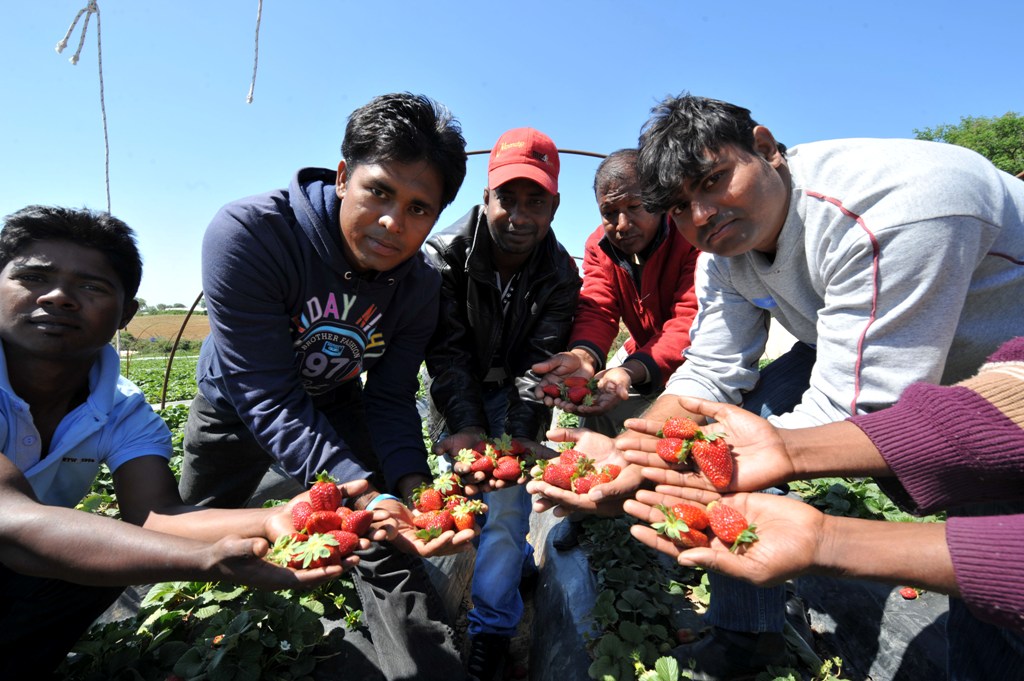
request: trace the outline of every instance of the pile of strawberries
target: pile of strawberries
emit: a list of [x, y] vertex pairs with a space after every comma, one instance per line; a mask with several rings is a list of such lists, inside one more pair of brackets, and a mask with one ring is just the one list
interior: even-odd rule
[[461, 531], [474, 528], [476, 524], [476, 517], [484, 512], [485, 508], [481, 500], [471, 500], [464, 496], [464, 488], [458, 475], [453, 472], [447, 472], [436, 477], [431, 485], [420, 486], [413, 492], [414, 523], [418, 529], [416, 535], [421, 540], [428, 541], [449, 530]]
[[686, 503], [678, 503], [671, 507], [657, 506], [665, 520], [651, 525], [655, 530], [668, 537], [683, 548], [708, 547], [710, 538], [705, 530], [710, 529], [713, 534], [724, 543], [730, 546], [730, 551], [737, 552], [741, 546], [757, 541], [756, 526], [752, 525], [735, 509], [714, 500], [708, 505], [706, 510], [697, 505]]
[[543, 386], [542, 390], [547, 396], [564, 400], [576, 405], [590, 406], [594, 404], [593, 394], [597, 389], [597, 384], [594, 380], [581, 377], [566, 377], [561, 386], [554, 384], [547, 384]]
[[685, 417], [671, 417], [664, 424], [659, 434], [662, 438], [657, 444], [657, 455], [670, 464], [684, 463], [688, 456], [692, 456], [699, 469], [716, 488], [721, 489], [727, 488], [733, 476], [734, 462], [728, 445], [721, 435], [704, 433], [692, 419]]
[[543, 460], [538, 462], [539, 471], [535, 474], [535, 478], [557, 487], [582, 495], [587, 493], [595, 485], [607, 483], [615, 479], [622, 470], [618, 465], [610, 464], [598, 467], [593, 460], [580, 451], [571, 448], [562, 451], [557, 459]]
[[457, 462], [470, 465], [470, 472], [482, 472], [491, 478], [508, 482], [513, 482], [519, 479], [532, 464], [533, 454], [518, 441], [505, 434], [498, 438], [481, 440], [472, 449], [462, 449], [457, 456]]
[[292, 521], [295, 531], [278, 539], [268, 557], [272, 562], [298, 569], [312, 569], [341, 563], [342, 559], [354, 552], [359, 546], [360, 538], [368, 535], [372, 521], [372, 513], [368, 511], [356, 511], [342, 505], [342, 495], [333, 478], [322, 471], [309, 491], [309, 502], [302, 501], [295, 504], [291, 512]]

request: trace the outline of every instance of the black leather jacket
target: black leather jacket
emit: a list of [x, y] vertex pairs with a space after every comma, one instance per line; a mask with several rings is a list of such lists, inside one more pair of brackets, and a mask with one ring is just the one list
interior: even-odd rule
[[426, 365], [431, 378], [430, 393], [434, 407], [444, 416], [449, 434], [470, 427], [488, 428], [480, 389], [496, 355], [501, 353], [503, 328], [509, 336], [503, 346], [508, 349], [501, 361], [508, 376], [516, 382], [516, 393], [510, 400], [505, 432], [514, 437], [535, 439], [551, 413], [533, 394], [540, 379], [529, 370], [533, 364], [565, 349], [572, 325], [581, 282], [575, 262], [552, 232], [540, 243], [523, 269], [504, 323], [499, 292], [491, 259], [491, 243], [484, 206], [477, 206], [450, 227], [430, 238], [424, 247], [428, 259], [442, 274], [440, 314], [437, 328], [427, 350]]

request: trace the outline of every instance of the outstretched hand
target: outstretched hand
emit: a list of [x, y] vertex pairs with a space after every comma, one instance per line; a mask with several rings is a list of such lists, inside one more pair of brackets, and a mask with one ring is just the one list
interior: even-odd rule
[[[715, 421], [701, 428], [706, 432], [722, 434], [729, 445], [734, 459], [734, 474], [727, 491], [754, 491], [764, 489], [794, 479], [795, 470], [784, 442], [777, 429], [765, 419], [734, 405], [717, 403], [697, 398], [679, 396], [679, 404], [686, 411], [704, 416]], [[714, 486], [703, 476], [688, 469], [689, 465], [676, 466], [667, 464], [656, 453], [657, 439], [649, 438], [638, 441], [639, 447], [627, 452], [626, 459], [632, 463], [647, 467], [665, 469], [676, 473], [662, 476], [660, 483], [714, 490]], [[629, 430], [654, 436], [663, 424], [643, 419], [629, 419], [624, 423]]]
[[563, 516], [575, 511], [606, 516], [621, 515], [622, 500], [633, 495], [641, 481], [639, 468], [628, 466], [621, 452], [617, 449], [615, 440], [601, 434], [585, 429], [556, 428], [547, 433], [547, 438], [554, 442], [572, 442], [577, 450], [594, 460], [596, 466], [612, 464], [622, 467], [620, 474], [610, 482], [594, 486], [585, 496], [547, 484], [541, 480], [532, 480], [527, 483], [527, 491], [538, 496], [534, 501], [535, 512], [543, 512], [553, 508], [555, 515]]
[[295, 589], [309, 589], [336, 578], [359, 563], [359, 557], [351, 554], [343, 559], [341, 564], [313, 569], [294, 569], [281, 566], [264, 559], [269, 550], [269, 545], [265, 538], [244, 538], [236, 536], [227, 536], [209, 546], [211, 568], [217, 579], [251, 587], [272, 590]]
[[[738, 510], [755, 529], [758, 539], [733, 553], [730, 548], [717, 538], [712, 539], [709, 547], [684, 549], [665, 536], [659, 535], [651, 526], [638, 524], [631, 527], [631, 534], [645, 545], [675, 558], [681, 566], [700, 567], [747, 581], [758, 586], [774, 586], [814, 568], [817, 548], [824, 531], [825, 516], [810, 505], [795, 499], [773, 495], [741, 493], [722, 497], [722, 502]], [[669, 506], [688, 500], [657, 492], [641, 490], [634, 499], [623, 504], [626, 512], [647, 524], [663, 521], [663, 514], [656, 507], [660, 505]]]
[[437, 537], [425, 542], [416, 535], [418, 529], [413, 523], [413, 515], [411, 510], [399, 501], [388, 500], [381, 503], [378, 508], [386, 508], [396, 525], [396, 534], [392, 542], [396, 548], [402, 552], [426, 557], [455, 554], [467, 551], [472, 545], [472, 541], [479, 533], [479, 528], [463, 530], [456, 532], [451, 530], [444, 532]]

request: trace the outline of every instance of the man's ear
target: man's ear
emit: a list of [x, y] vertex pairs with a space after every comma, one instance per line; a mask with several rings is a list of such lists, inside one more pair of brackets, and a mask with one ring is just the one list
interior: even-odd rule
[[339, 200], [343, 200], [346, 192], [347, 178], [347, 166], [344, 160], [339, 162], [336, 179], [336, 194]]
[[124, 304], [119, 329], [125, 329], [130, 321], [133, 319], [139, 308], [139, 301], [134, 298]]
[[754, 150], [774, 167], [777, 168], [785, 163], [785, 159], [779, 150], [777, 143], [773, 135], [769, 129], [759, 125], [754, 127], [753, 131], [754, 143]]
[[490, 192], [489, 187], [485, 187], [483, 191], [483, 203], [485, 206], [488, 205], [490, 196]]

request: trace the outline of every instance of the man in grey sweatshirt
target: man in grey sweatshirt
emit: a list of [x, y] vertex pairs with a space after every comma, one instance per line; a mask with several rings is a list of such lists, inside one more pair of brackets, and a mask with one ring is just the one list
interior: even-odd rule
[[[703, 251], [695, 276], [699, 307], [685, 359], [646, 418], [659, 420], [682, 413], [676, 395], [687, 395], [741, 405], [789, 428], [823, 424], [888, 407], [911, 382], [952, 383], [970, 376], [1003, 342], [1024, 332], [1024, 184], [972, 151], [951, 145], [911, 140], [855, 139], [818, 142], [786, 149], [741, 106], [684, 94], [658, 104], [641, 133], [638, 169], [646, 210], [667, 213], [687, 240]], [[738, 672], [733, 663], [744, 658], [756, 665], [772, 661], [759, 655], [784, 626], [784, 588], [759, 589], [714, 576], [708, 620], [712, 634], [679, 654], [698, 661], [698, 678], [725, 678]], [[761, 371], [759, 365], [772, 319], [798, 339], [792, 350]], [[951, 608], [950, 621], [967, 628], [981, 623]]]

